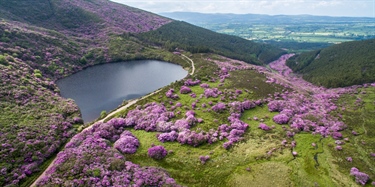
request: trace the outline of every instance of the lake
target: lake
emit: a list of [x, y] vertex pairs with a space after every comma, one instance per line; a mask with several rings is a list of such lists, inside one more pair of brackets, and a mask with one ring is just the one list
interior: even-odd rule
[[188, 72], [178, 65], [166, 62], [154, 60], [141, 60], [139, 61], [132, 61], [99, 65], [87, 68], [77, 73], [57, 81], [56, 83], [60, 90], [61, 96], [65, 98], [69, 98], [74, 99], [81, 111], [83, 119], [85, 123], [90, 122], [98, 118], [103, 110], [108, 111], [113, 110], [123, 102], [123, 100], [128, 100], [138, 98], [185, 77]]

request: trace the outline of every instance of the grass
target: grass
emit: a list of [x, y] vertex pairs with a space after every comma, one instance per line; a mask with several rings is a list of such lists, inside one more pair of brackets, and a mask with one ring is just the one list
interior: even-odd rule
[[[339, 165], [338, 170], [345, 173], [349, 173], [351, 167], [357, 167], [362, 172], [364, 172], [369, 175], [373, 181], [375, 178], [375, 158], [370, 156], [370, 153], [375, 153], [375, 131], [374, 127], [375, 121], [375, 90], [374, 86], [369, 88], [361, 88], [357, 90], [358, 94], [345, 94], [337, 103], [346, 109], [340, 111], [343, 117], [344, 122], [349, 127], [343, 133], [344, 136], [349, 138], [349, 141], [346, 141], [342, 151], [332, 151], [335, 162]], [[350, 162], [346, 161], [346, 157], [352, 157], [354, 161]], [[355, 136], [351, 134], [354, 129], [359, 135]], [[360, 103], [356, 100], [360, 98]]]
[[[319, 135], [313, 135], [309, 133], [298, 133], [293, 138], [288, 138], [281, 125], [274, 123], [271, 118], [279, 113], [269, 111], [267, 106], [259, 106], [244, 112], [241, 119], [250, 126], [244, 135], [243, 140], [227, 151], [221, 146], [226, 140], [194, 147], [173, 142], [161, 143], [156, 139], [157, 132], [150, 132], [131, 130], [134, 135], [138, 137], [140, 144], [138, 151], [133, 155], [126, 155], [126, 159], [142, 166], [152, 166], [164, 168], [179, 184], [189, 186], [322, 186], [357, 186], [353, 178], [349, 175], [350, 167], [356, 167], [373, 177], [373, 160], [368, 153], [373, 151], [374, 143], [371, 125], [375, 121], [371, 117], [375, 108], [373, 101], [375, 100], [375, 88], [367, 88], [365, 94], [358, 94], [346, 95], [339, 100], [339, 106], [348, 108], [344, 111], [340, 111], [349, 128], [343, 132], [344, 137], [350, 137], [349, 141], [344, 143], [342, 152], [335, 150], [334, 140], [330, 138], [323, 138]], [[217, 66], [201, 59], [209, 58], [219, 58], [215, 56], [196, 54], [191, 56], [196, 64], [196, 74], [186, 78], [199, 79], [213, 87], [218, 87], [222, 90], [226, 89], [226, 93], [237, 89], [250, 90], [238, 96], [237, 100], [251, 99], [256, 100], [281, 90], [281, 87], [264, 83], [265, 79], [264, 75], [259, 74], [252, 70], [231, 72], [231, 77], [225, 80], [224, 85], [220, 87], [218, 82], [209, 82], [211, 77], [207, 77], [208, 72], [212, 73], [217, 70]], [[174, 111], [180, 111], [173, 120], [184, 118], [186, 111], [191, 110], [191, 103], [196, 101], [205, 90], [198, 85], [190, 87], [198, 98], [193, 98], [187, 94], [182, 94], [178, 92], [184, 81], [173, 82], [156, 94], [138, 102], [137, 105], [141, 105], [151, 102], [157, 102], [164, 103], [168, 110], [178, 102], [184, 105]], [[215, 103], [219, 102], [220, 98], [207, 98], [203, 97], [197, 102], [196, 117], [205, 120], [191, 129], [195, 130], [202, 129], [206, 131], [212, 128], [216, 129], [220, 124], [228, 123], [229, 110], [219, 114], [205, 111], [200, 105], [211, 101]], [[170, 152], [164, 160], [157, 161], [147, 157], [147, 151], [153, 145], [162, 145]], [[169, 88], [174, 88], [180, 99], [172, 100], [164, 96]], [[258, 128], [260, 122], [274, 128], [269, 131], [264, 131]], [[211, 159], [204, 164], [199, 161], [199, 156], [209, 155]], [[124, 117], [128, 110], [134, 109], [135, 105], [117, 115]], [[361, 135], [354, 137], [350, 135], [352, 130], [358, 131]], [[354, 102], [360, 95], [362, 103], [359, 107]], [[292, 141], [296, 141], [297, 145], [294, 149], [289, 145]], [[345, 161], [348, 156], [354, 157], [352, 163]], [[296, 151], [299, 156], [293, 157], [291, 151]], [[281, 145], [282, 140], [287, 140], [287, 145]], [[259, 120], [254, 120], [255, 116]], [[316, 144], [315, 148], [312, 143]]]

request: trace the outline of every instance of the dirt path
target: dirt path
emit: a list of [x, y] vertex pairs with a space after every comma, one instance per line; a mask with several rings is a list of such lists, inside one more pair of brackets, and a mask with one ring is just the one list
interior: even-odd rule
[[161, 89], [160, 89], [158, 90], [157, 90], [148, 94], [148, 95], [142, 97], [137, 99], [131, 100], [125, 105], [108, 114], [106, 117], [96, 122], [103, 122], [117, 113], [128, 108], [129, 107], [135, 104], [138, 100], [147, 98], [161, 91]]
[[[121, 111], [126, 109], [135, 104], [141, 99], [145, 99], [161, 91], [161, 89], [159, 89], [155, 91], [150, 93], [147, 95], [137, 99], [131, 100], [125, 105], [115, 110], [110, 113], [104, 118], [96, 122], [82, 130], [82, 132], [92, 128], [92, 125], [98, 122], [103, 122], [113, 116], [117, 113]], [[30, 187], [35, 187], [38, 181], [39, 181], [44, 177], [46, 176], [46, 171], [48, 171], [53, 165], [53, 164], [57, 158], [58, 157], [56, 157], [47, 168], [33, 183]], [[182, 56], [191, 62], [192, 68], [190, 75], [193, 75], [195, 72], [195, 68], [194, 61], [185, 55], [183, 54], [180, 55]]]
[[190, 74], [191, 75], [193, 75], [195, 72], [195, 66], [194, 61], [185, 55], [183, 54], [180, 55], [182, 56], [191, 62], [192, 70]]

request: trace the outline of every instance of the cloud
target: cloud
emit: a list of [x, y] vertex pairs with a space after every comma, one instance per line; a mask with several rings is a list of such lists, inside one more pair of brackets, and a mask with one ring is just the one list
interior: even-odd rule
[[157, 13], [164, 12], [184, 11], [191, 12], [216, 13], [236, 13], [241, 14], [250, 13], [275, 15], [276, 14], [285, 14], [289, 15], [304, 14], [320, 15], [341, 16], [361, 16], [374, 17], [375, 11], [375, 0], [360, 0], [356, 1], [348, 0], [259, 0], [188, 0], [112, 0], [113, 1]]

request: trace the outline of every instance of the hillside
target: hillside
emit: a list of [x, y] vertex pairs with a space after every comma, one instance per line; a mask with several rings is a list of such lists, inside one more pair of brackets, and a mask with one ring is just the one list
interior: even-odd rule
[[[70, 0], [10, 1], [0, 0], [0, 175], [0, 186], [204, 186], [355, 186], [363, 183], [370, 184], [375, 178], [373, 159], [375, 155], [372, 123], [374, 90], [372, 85], [333, 90], [321, 88], [285, 73], [291, 71], [284, 64], [291, 55], [284, 55], [274, 62], [284, 51], [270, 46], [261, 45], [235, 37], [214, 33], [183, 22], [176, 21], [134, 8], [104, 0]], [[188, 70], [196, 69], [184, 79], [172, 83], [147, 97], [122, 103], [127, 107], [102, 121], [91, 124], [84, 124], [78, 107], [73, 100], [62, 98], [54, 81], [94, 65], [139, 59], [156, 59], [176, 63]], [[270, 68], [253, 64], [264, 65], [269, 62]]]
[[[0, 137], [2, 143], [0, 163], [0, 186], [16, 185], [29, 186], [49, 164], [57, 153], [68, 140], [82, 129], [83, 122], [78, 108], [72, 100], [62, 98], [54, 81], [77, 72], [85, 68], [97, 64], [138, 59], [158, 59], [166, 61], [172, 61], [185, 67], [189, 65], [177, 55], [145, 42], [138, 34], [157, 29], [173, 20], [134, 8], [104, 0], [81, 0], [71, 1], [67, 0], [17, 1], [10, 1], [0, 0], [0, 74], [1, 78], [0, 97], [1, 103], [0, 122], [1, 126]], [[231, 46], [231, 51], [237, 51], [236, 46]], [[219, 35], [218, 39], [226, 37], [223, 35]], [[248, 51], [241, 51], [241, 53], [248, 53]]]
[[114, 33], [120, 34], [124, 32], [130, 32], [134, 33], [139, 32], [144, 32], [155, 29], [166, 23], [170, 22], [170, 20], [157, 15], [134, 8], [104, 0], [80, 0], [76, 1], [62, 0], [46, 0], [30, 1], [26, 0], [12, 1], [0, 0], [0, 16], [8, 20], [31, 24], [36, 26], [54, 30], [73, 35], [77, 34], [83, 37], [86, 35], [94, 35], [103, 37], [103, 34]]
[[232, 58], [245, 61], [252, 64], [262, 65], [262, 64], [271, 62], [280, 56], [285, 53], [285, 52], [278, 48], [268, 45], [260, 44], [234, 36], [221, 34], [183, 22], [174, 21], [174, 22], [165, 25], [154, 31], [140, 34], [141, 38], [146, 41], [155, 43], [159, 45], [162, 45], [166, 48], [172, 51], [177, 48], [183, 49], [193, 53], [204, 53], [211, 52], [223, 55]]
[[371, 83], [375, 81], [375, 55], [374, 51], [375, 47], [375, 39], [370, 40], [347, 42], [343, 43], [319, 50], [304, 53], [294, 56], [286, 63], [294, 72], [302, 74], [304, 79], [317, 85], [328, 87], [341, 87], [366, 83]]

